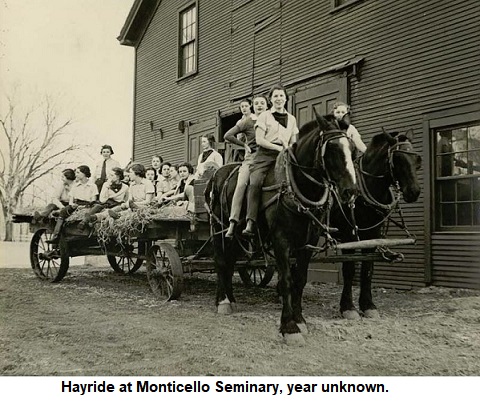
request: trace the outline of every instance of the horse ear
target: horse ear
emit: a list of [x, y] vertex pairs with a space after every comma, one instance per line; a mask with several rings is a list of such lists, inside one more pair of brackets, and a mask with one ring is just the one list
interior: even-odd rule
[[321, 127], [323, 127], [325, 124], [325, 120], [322, 116], [318, 114], [318, 113], [314, 106], [313, 110], [315, 117], [316, 120]]
[[405, 135], [409, 140], [411, 143], [413, 140], [414, 133], [413, 129], [409, 129], [406, 133]]
[[397, 134], [395, 133], [391, 133], [387, 132], [385, 128], [382, 125], [382, 131], [387, 140], [387, 142], [391, 145], [395, 144], [396, 143], [396, 139], [395, 141], [394, 136]]

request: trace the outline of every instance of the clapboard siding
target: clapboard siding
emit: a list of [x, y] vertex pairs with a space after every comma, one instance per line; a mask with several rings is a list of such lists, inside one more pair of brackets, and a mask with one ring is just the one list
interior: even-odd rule
[[432, 238], [432, 263], [434, 267], [432, 272], [433, 284], [438, 285], [445, 285], [459, 287], [480, 288], [480, 233], [450, 233], [433, 233]]
[[[360, 56], [364, 59], [358, 76], [349, 74], [349, 101], [352, 107], [352, 121], [367, 142], [384, 127], [388, 130], [405, 132], [410, 128], [414, 130], [413, 148], [425, 156], [424, 144], [429, 142], [423, 135], [425, 114], [478, 101], [480, 90], [480, 62], [478, 21], [480, 17], [480, 2], [476, 0], [448, 1], [387, 0], [383, 1], [365, 0], [331, 13], [332, 1], [303, 0], [219, 0], [199, 1], [198, 74], [183, 80], [177, 80], [178, 1], [162, 0], [144, 35], [136, 46], [134, 158], [147, 164], [154, 152], [162, 154], [167, 161], [182, 161], [187, 155], [186, 136], [178, 131], [178, 122], [185, 119], [193, 124], [214, 118], [219, 110], [232, 109], [232, 103], [252, 93], [265, 92], [274, 82], [297, 82], [301, 77], [312, 76], [331, 67]], [[376, 264], [374, 280], [375, 285], [409, 288], [422, 286], [430, 276], [434, 285], [475, 286], [478, 269], [480, 234], [426, 233], [425, 222], [430, 216], [429, 169], [430, 160], [423, 160], [424, 167], [419, 172], [419, 182], [423, 189], [418, 201], [413, 204], [401, 204], [407, 226], [417, 240], [416, 246], [397, 249], [406, 255], [402, 264]], [[320, 80], [335, 79], [342, 71], [292, 85], [289, 89], [295, 103], [295, 90]], [[148, 121], [154, 121], [154, 129], [163, 129], [163, 140], [151, 130]], [[401, 237], [405, 235], [397, 227], [391, 227], [390, 236]]]

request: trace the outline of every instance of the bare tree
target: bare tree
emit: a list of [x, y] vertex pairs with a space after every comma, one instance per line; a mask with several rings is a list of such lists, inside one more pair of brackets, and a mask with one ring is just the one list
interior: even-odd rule
[[66, 163], [71, 152], [80, 148], [73, 140], [68, 130], [72, 124], [72, 120], [60, 118], [58, 114], [54, 102], [47, 96], [38, 107], [25, 111], [21, 110], [13, 98], [7, 96], [6, 108], [0, 118], [0, 201], [5, 224], [5, 241], [12, 241], [12, 216], [25, 190], [38, 180]]

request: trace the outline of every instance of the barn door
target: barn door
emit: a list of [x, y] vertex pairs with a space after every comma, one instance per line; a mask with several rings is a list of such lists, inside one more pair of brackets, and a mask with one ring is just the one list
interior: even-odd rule
[[197, 122], [192, 124], [188, 126], [187, 141], [187, 145], [186, 147], [187, 151], [186, 160], [192, 164], [195, 167], [197, 163], [199, 154], [201, 153], [201, 139], [202, 135], [210, 133], [214, 134], [218, 145], [217, 117], [206, 120]]
[[[346, 102], [348, 98], [347, 93], [347, 77], [340, 77], [337, 79], [307, 85], [295, 91], [293, 110], [297, 119], [297, 123], [299, 127], [315, 118], [314, 111], [321, 115], [325, 115], [331, 112], [334, 102], [340, 100]], [[341, 282], [341, 265], [337, 263], [324, 263], [312, 262], [309, 267], [308, 274], [308, 280], [316, 282]]]
[[335, 101], [340, 100], [347, 102], [347, 77], [343, 77], [326, 82], [314, 84], [297, 90], [295, 94], [295, 114], [297, 121], [299, 127], [315, 118], [313, 110], [315, 109], [318, 114], [323, 115], [328, 114], [331, 110]]

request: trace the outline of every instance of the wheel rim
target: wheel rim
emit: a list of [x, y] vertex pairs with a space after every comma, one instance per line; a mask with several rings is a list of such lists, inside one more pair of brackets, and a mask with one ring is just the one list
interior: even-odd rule
[[53, 280], [57, 277], [60, 270], [60, 264], [61, 262], [59, 253], [55, 251], [53, 245], [45, 242], [51, 238], [52, 234], [46, 232], [46, 230], [41, 230], [37, 232], [32, 240], [32, 257], [31, 264], [34, 271], [37, 276], [44, 279]]
[[120, 256], [114, 255], [106, 255], [112, 268], [117, 272], [124, 274], [130, 274], [135, 272], [143, 265], [143, 260], [139, 256], [145, 254], [145, 243], [141, 243], [134, 241], [136, 242], [129, 243], [122, 247], [120, 251], [122, 253]]
[[31, 240], [30, 249], [30, 254], [31, 266], [35, 273], [39, 278], [53, 282], [57, 282], [61, 281], [67, 272], [69, 265], [68, 247], [62, 235], [58, 246], [54, 246], [46, 242], [52, 237], [52, 234], [47, 233], [46, 229], [41, 229], [36, 232]]
[[240, 276], [245, 285], [250, 286], [260, 287], [262, 288], [268, 285], [274, 275], [275, 269], [274, 267], [270, 265], [266, 267], [240, 267], [238, 270]]
[[161, 246], [155, 245], [150, 249], [147, 264], [147, 277], [152, 291], [156, 297], [167, 301], [175, 299], [179, 297], [182, 289], [182, 278], [180, 270], [181, 268], [181, 262], [174, 248], [167, 244]]

